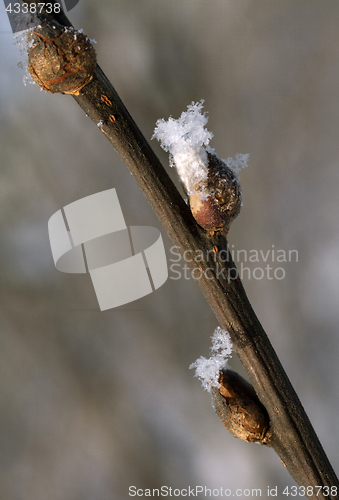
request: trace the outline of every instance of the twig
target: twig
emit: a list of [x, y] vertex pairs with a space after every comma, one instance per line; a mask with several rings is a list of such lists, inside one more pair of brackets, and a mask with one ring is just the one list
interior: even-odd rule
[[[125, 163], [174, 244], [180, 247], [181, 252], [190, 252], [193, 262], [187, 262], [191, 269], [201, 268], [201, 278], [197, 281], [205, 297], [215, 314], [221, 327], [230, 333], [234, 347], [263, 406], [268, 414], [270, 423], [270, 443], [291, 475], [299, 485], [314, 487], [306, 492], [310, 499], [338, 499], [339, 482], [311, 424], [282, 366], [248, 299], [240, 279], [230, 279], [235, 273], [235, 267], [223, 236], [216, 234], [210, 236], [196, 223], [187, 206], [155, 154], [133, 120], [113, 87], [99, 66], [97, 65], [90, 81], [72, 97], [102, 131]], [[66, 26], [72, 25], [63, 15], [51, 18]], [[194, 255], [199, 255], [199, 262], [195, 262]], [[41, 23], [48, 23], [48, 18], [43, 18]], [[200, 261], [202, 254], [206, 258]]]

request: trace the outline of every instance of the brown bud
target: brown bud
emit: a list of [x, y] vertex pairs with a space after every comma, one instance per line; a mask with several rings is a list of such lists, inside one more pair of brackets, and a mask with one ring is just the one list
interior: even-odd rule
[[195, 188], [189, 199], [191, 211], [196, 221], [200, 226], [209, 231], [214, 231], [221, 230], [229, 222], [229, 218], [227, 216], [221, 209], [213, 196], [209, 192], [205, 182], [203, 182], [195, 186]]
[[208, 174], [207, 179], [203, 180], [194, 186], [193, 191], [190, 197], [190, 205], [192, 213], [198, 224], [208, 231], [223, 231], [226, 235], [232, 221], [239, 215], [242, 201], [240, 184], [234, 171], [226, 165], [226, 163], [213, 153], [208, 153]]
[[89, 39], [82, 33], [71, 27], [65, 27], [47, 18], [42, 18], [42, 25], [34, 29], [32, 33], [28, 32], [28, 69], [31, 74], [34, 81], [44, 90], [51, 93], [59, 92], [66, 94], [78, 94], [81, 88], [91, 80], [96, 66], [96, 56], [95, 51]]
[[269, 423], [269, 418], [266, 410], [259, 400], [252, 385], [235, 372], [228, 370], [220, 371], [220, 377], [219, 382], [221, 385], [220, 389], [215, 388], [212, 393], [215, 410], [223, 423], [233, 436], [248, 442], [257, 442], [261, 444], [268, 444], [270, 439], [270, 435], [268, 431]]

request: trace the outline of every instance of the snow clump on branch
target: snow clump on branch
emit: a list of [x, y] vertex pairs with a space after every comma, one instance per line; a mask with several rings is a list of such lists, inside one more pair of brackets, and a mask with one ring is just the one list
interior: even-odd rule
[[220, 388], [219, 378], [220, 376], [220, 371], [226, 369], [228, 358], [231, 356], [233, 348], [229, 333], [228, 333], [220, 327], [217, 327], [214, 332], [211, 338], [212, 342], [212, 346], [209, 350], [214, 354], [208, 359], [202, 356], [189, 366], [190, 369], [195, 368], [195, 377], [199, 377], [203, 388], [209, 392], [211, 392], [212, 388]]
[[160, 119], [156, 122], [156, 126], [152, 139], [155, 138], [160, 142], [162, 148], [170, 154], [170, 166], [176, 166], [180, 178], [188, 194], [190, 195], [196, 183], [207, 177], [208, 167], [208, 160], [207, 153], [205, 148], [213, 137], [213, 133], [208, 131], [205, 127], [208, 121], [205, 113], [202, 113], [203, 104], [203, 100], [197, 104], [193, 102], [187, 106], [187, 112], [182, 112], [178, 119], [169, 118], [167, 122], [165, 119]]
[[249, 154], [236, 154], [235, 159], [231, 157], [226, 160], [220, 159], [215, 152], [208, 144], [213, 137], [213, 133], [209, 131], [205, 127], [208, 121], [206, 113], [202, 112], [204, 100], [197, 103], [192, 102], [187, 108], [187, 112], [182, 112], [178, 120], [171, 117], [167, 120], [158, 119], [152, 138], [159, 140], [162, 148], [170, 154], [170, 165], [176, 167], [180, 179], [189, 198], [191, 211], [197, 223], [211, 234], [215, 232], [223, 232], [227, 234], [231, 223], [239, 214], [242, 203], [241, 191], [238, 172], [247, 166]]

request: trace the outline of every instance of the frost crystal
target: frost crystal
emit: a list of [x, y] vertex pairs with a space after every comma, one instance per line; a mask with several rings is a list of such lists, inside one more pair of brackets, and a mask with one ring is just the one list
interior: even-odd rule
[[213, 387], [220, 388], [219, 379], [219, 370], [226, 368], [227, 362], [232, 352], [232, 345], [230, 337], [228, 333], [220, 327], [217, 327], [214, 332], [211, 338], [212, 340], [212, 346], [210, 350], [215, 353], [208, 359], [202, 356], [189, 366], [190, 369], [195, 368], [195, 377], [198, 377], [201, 381], [203, 389], [210, 392]]
[[249, 158], [249, 154], [236, 154], [234, 160], [231, 156], [225, 160], [227, 165], [234, 170], [237, 175], [242, 169], [247, 168], [248, 164], [247, 163]]
[[187, 106], [187, 111], [182, 113], [178, 120], [171, 117], [167, 121], [160, 119], [156, 122], [156, 126], [152, 138], [156, 138], [160, 143], [162, 148], [166, 151], [170, 153], [170, 162], [171, 166], [175, 165], [179, 176], [188, 194], [192, 192], [194, 185], [201, 180], [207, 177], [208, 160], [206, 151], [204, 147], [208, 145], [214, 135], [205, 128], [209, 118], [202, 111], [204, 100], [197, 103], [193, 102]]
[[33, 43], [29, 36], [33, 31], [33, 28], [27, 30], [15, 33], [13, 36], [14, 44], [16, 48], [19, 48], [22, 60], [17, 65], [20, 69], [24, 69], [25, 71], [23, 78], [23, 82], [25, 86], [29, 83], [30, 84], [35, 84], [27, 68], [28, 64], [28, 49], [32, 47]]
[[[196, 103], [193, 102], [187, 106], [187, 111], [182, 113], [178, 120], [171, 117], [167, 120], [159, 119], [156, 124], [152, 138], [156, 138], [160, 143], [161, 147], [170, 154], [170, 165], [176, 167], [179, 176], [186, 190], [187, 194], [191, 195], [196, 188], [196, 184], [207, 178], [208, 170], [208, 159], [207, 152], [215, 154], [214, 150], [208, 144], [213, 137], [213, 133], [208, 131], [205, 127], [208, 121], [206, 114], [202, 112], [204, 100]], [[247, 165], [249, 154], [236, 154], [235, 159], [231, 157], [225, 160], [227, 166], [233, 169], [236, 174]]]

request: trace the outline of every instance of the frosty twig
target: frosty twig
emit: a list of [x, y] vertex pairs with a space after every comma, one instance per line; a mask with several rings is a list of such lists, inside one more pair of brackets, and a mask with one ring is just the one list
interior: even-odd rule
[[[230, 333], [233, 345], [246, 370], [254, 389], [270, 420], [271, 444], [278, 454], [297, 483], [304, 486], [317, 486], [322, 488], [310, 498], [325, 499], [333, 499], [338, 497], [332, 493], [334, 488], [339, 486], [338, 480], [326, 456], [310, 422], [279, 360], [250, 304], [239, 278], [228, 280], [228, 269], [236, 269], [231, 257], [227, 261], [217, 258], [220, 251], [228, 252], [225, 236], [219, 230], [209, 235], [196, 222], [187, 206], [153, 151], [128, 112], [111, 84], [100, 68], [96, 66], [92, 79], [73, 97], [95, 124], [100, 123], [100, 128], [127, 166], [173, 242], [184, 252], [190, 252], [195, 256], [199, 251], [205, 255], [214, 252], [216, 256], [213, 270], [209, 261], [188, 262], [193, 270], [198, 264], [202, 272], [201, 278], [198, 283], [222, 328]], [[61, 14], [54, 19], [65, 26], [70, 26], [69, 21]]]

